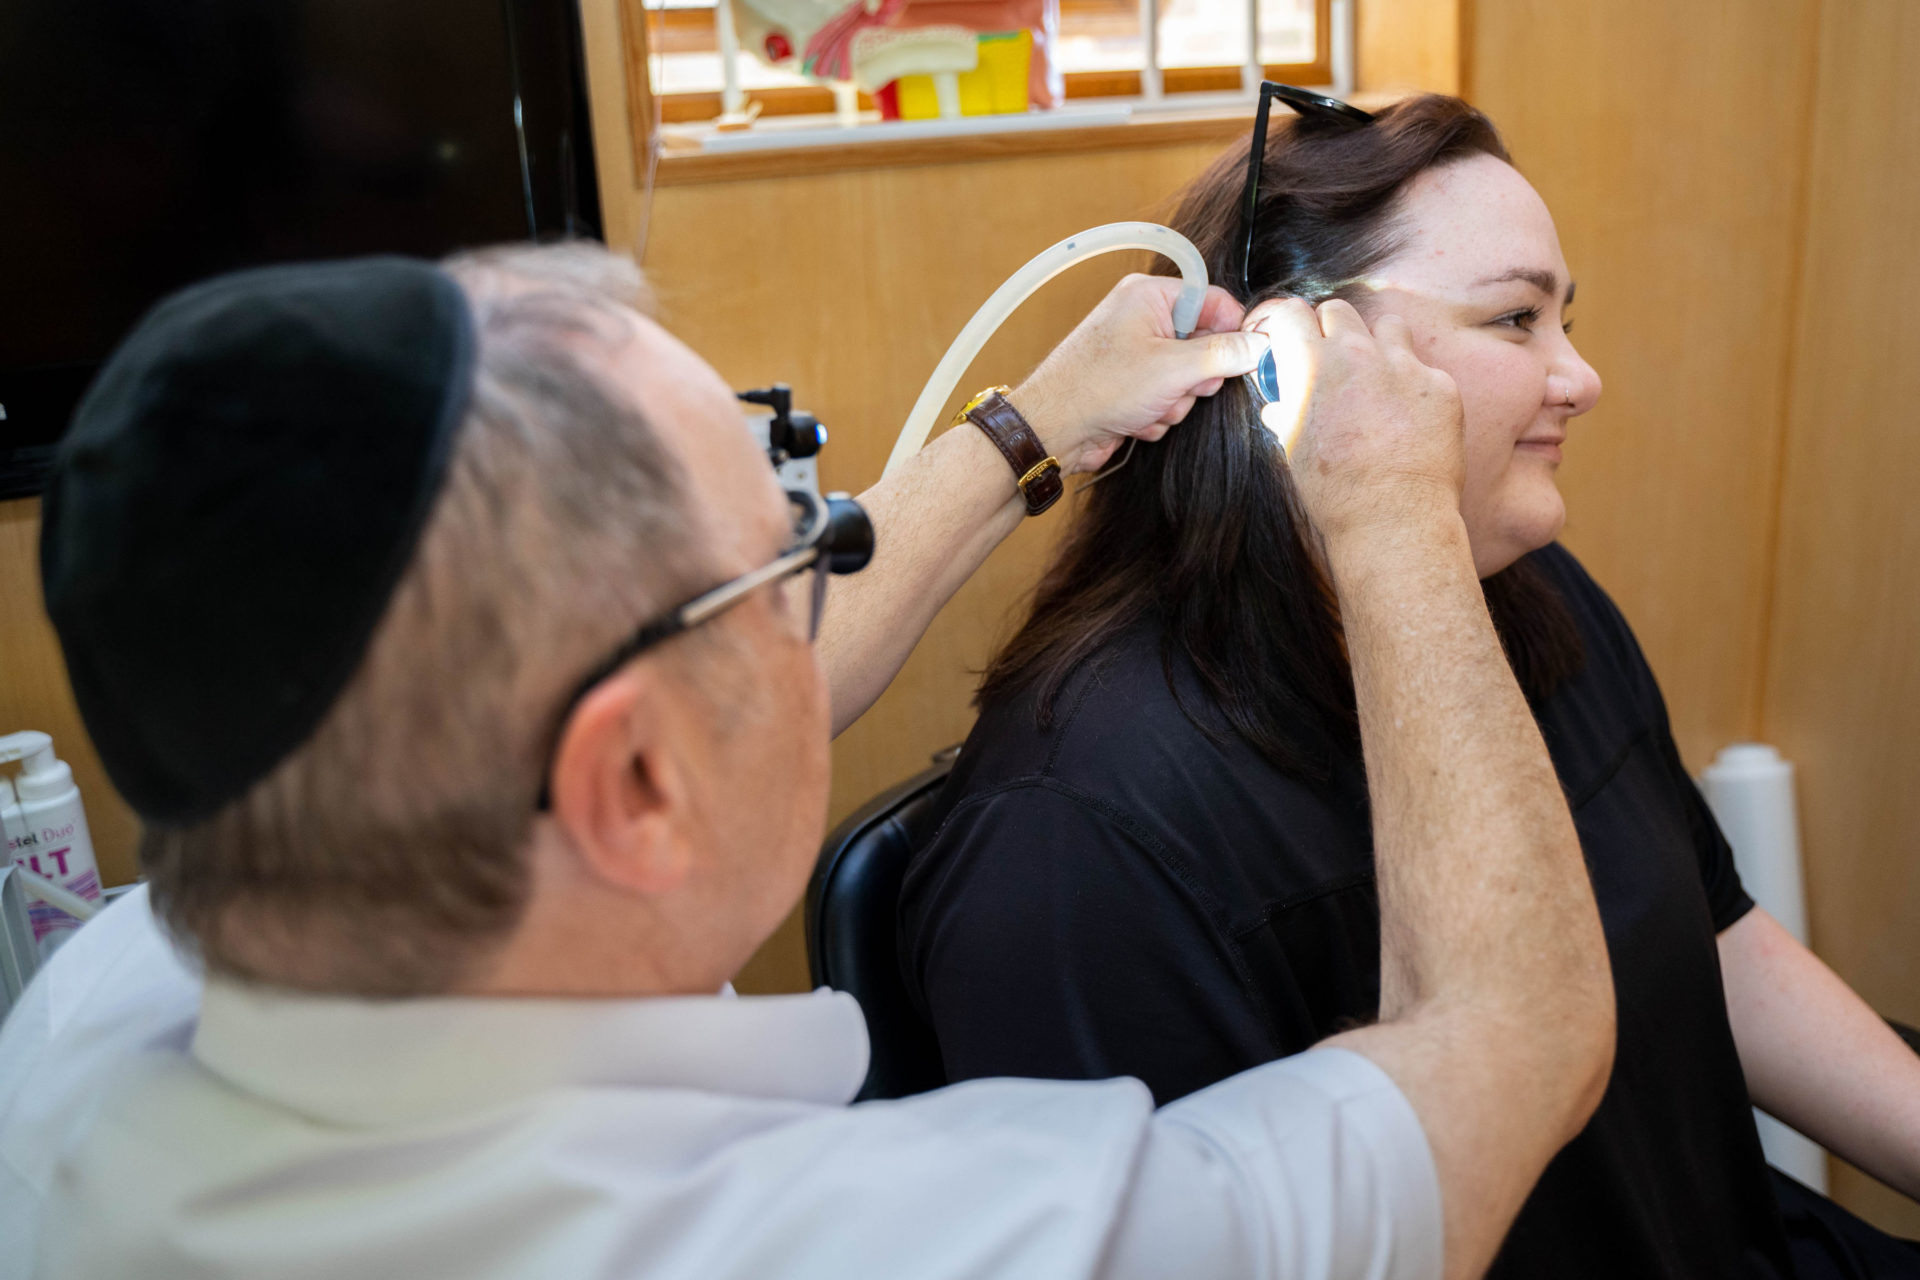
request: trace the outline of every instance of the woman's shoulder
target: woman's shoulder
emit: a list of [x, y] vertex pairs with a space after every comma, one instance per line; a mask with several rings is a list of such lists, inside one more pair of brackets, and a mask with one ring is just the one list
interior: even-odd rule
[[[985, 707], [938, 799], [909, 833], [916, 848], [903, 895], [921, 913], [956, 884], [993, 883], [1014, 896], [1040, 892], [1035, 883], [1076, 885], [1082, 894], [1133, 892], [1150, 883], [1190, 904], [1227, 936], [1262, 927], [1272, 906], [1310, 897], [1327, 884], [1365, 883], [1371, 870], [1371, 836], [1362, 767], [1357, 760], [1341, 765], [1334, 780], [1316, 783], [1284, 774], [1231, 730], [1175, 661], [1171, 683], [1158, 635], [1147, 631], [1116, 639], [1078, 669], [1062, 689], [1049, 724], [1038, 724], [1039, 699], [1031, 693], [997, 699]], [[1222, 720], [1217, 731], [1203, 727], [1208, 715]]]
[[1637, 678], [1647, 665], [1631, 627], [1616, 602], [1566, 546], [1556, 542], [1531, 553], [1526, 558], [1549, 583], [1567, 607], [1580, 632], [1587, 651], [1590, 669], [1596, 657], [1603, 661], [1603, 668], [1615, 674]]
[[[1294, 890], [1329, 874], [1348, 874], [1370, 846], [1363, 770], [1358, 760], [1335, 762], [1331, 779], [1312, 782], [1283, 772], [1234, 732], [1176, 651], [1170, 662], [1159, 630], [1142, 626], [1117, 636], [1074, 671], [1042, 724], [1040, 697], [1032, 691], [996, 699], [984, 706], [939, 800], [918, 833], [923, 841], [957, 818], [978, 824], [989, 810], [1011, 814], [1030, 804], [1075, 810], [1083, 819], [1109, 825], [1133, 844], [1178, 852], [1182, 861], [1208, 864], [1207, 877], [1233, 874], [1230, 865], [1243, 856], [1261, 862]], [[1294, 860], [1287, 849], [1305, 850]]]
[[1610, 599], [1582, 563], [1562, 543], [1554, 542], [1523, 557], [1538, 569], [1561, 593], [1571, 608], [1586, 605], [1611, 605]]
[[1536, 707], [1539, 722], [1563, 779], [1574, 796], [1585, 796], [1593, 779], [1617, 769], [1633, 745], [1651, 734], [1665, 734], [1668, 715], [1658, 682], [1623, 612], [1575, 556], [1557, 543], [1533, 553], [1529, 558], [1564, 602], [1580, 634], [1583, 661], [1577, 673]]
[[1142, 622], [1115, 634], [1082, 661], [1051, 695], [1034, 686], [985, 700], [961, 757], [970, 757], [969, 790], [979, 790], [1039, 777], [1070, 787], [1099, 783], [1093, 790], [1137, 793], [1142, 780], [1165, 774], [1155, 763], [1170, 756], [1189, 758], [1197, 751], [1216, 752], [1225, 746], [1226, 726], [1183, 661], [1169, 654], [1159, 626]]

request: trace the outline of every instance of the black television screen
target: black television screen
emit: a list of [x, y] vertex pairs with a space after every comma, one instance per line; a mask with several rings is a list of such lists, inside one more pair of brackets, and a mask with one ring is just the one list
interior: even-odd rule
[[101, 360], [151, 303], [179, 286], [224, 270], [270, 262], [388, 252], [434, 256], [487, 242], [599, 232], [577, 15], [573, 0], [4, 0], [0, 23], [0, 497], [34, 492], [76, 402]]

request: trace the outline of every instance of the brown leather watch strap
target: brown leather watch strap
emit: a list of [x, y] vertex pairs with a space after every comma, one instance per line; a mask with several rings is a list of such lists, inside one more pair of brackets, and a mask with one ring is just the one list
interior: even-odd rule
[[1057, 501], [1065, 489], [1059, 461], [1047, 453], [1030, 425], [1007, 398], [1007, 387], [996, 387], [977, 395], [962, 411], [961, 416], [973, 423], [994, 443], [1012, 468], [1030, 516], [1042, 513]]

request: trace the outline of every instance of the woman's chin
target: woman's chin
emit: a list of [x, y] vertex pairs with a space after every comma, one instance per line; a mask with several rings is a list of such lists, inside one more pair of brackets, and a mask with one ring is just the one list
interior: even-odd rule
[[1556, 489], [1548, 484], [1545, 491], [1523, 505], [1511, 506], [1501, 513], [1502, 518], [1484, 534], [1470, 527], [1469, 536], [1478, 576], [1484, 579], [1502, 571], [1526, 555], [1549, 545], [1557, 539], [1564, 525], [1566, 515], [1564, 503]]

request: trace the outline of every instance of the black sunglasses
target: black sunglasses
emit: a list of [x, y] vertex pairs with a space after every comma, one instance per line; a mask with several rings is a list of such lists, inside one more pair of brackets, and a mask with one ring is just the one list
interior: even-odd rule
[[1250, 268], [1259, 185], [1262, 171], [1270, 110], [1274, 99], [1285, 101], [1300, 117], [1362, 125], [1373, 123], [1375, 118], [1371, 113], [1339, 100], [1293, 86], [1263, 80], [1249, 154], [1248, 171], [1242, 199], [1241, 248], [1236, 281], [1240, 298], [1244, 301], [1251, 297]]
[[[1376, 118], [1369, 112], [1338, 100], [1289, 85], [1266, 81], [1261, 86], [1255, 125], [1250, 144], [1247, 176], [1243, 194], [1240, 239], [1241, 250], [1237, 266], [1238, 296], [1244, 301], [1252, 298], [1250, 272], [1258, 197], [1271, 104], [1277, 99], [1286, 102], [1300, 117], [1357, 125], [1372, 124]], [[1260, 407], [1280, 399], [1277, 365], [1271, 350], [1266, 351], [1254, 371], [1244, 376]]]

